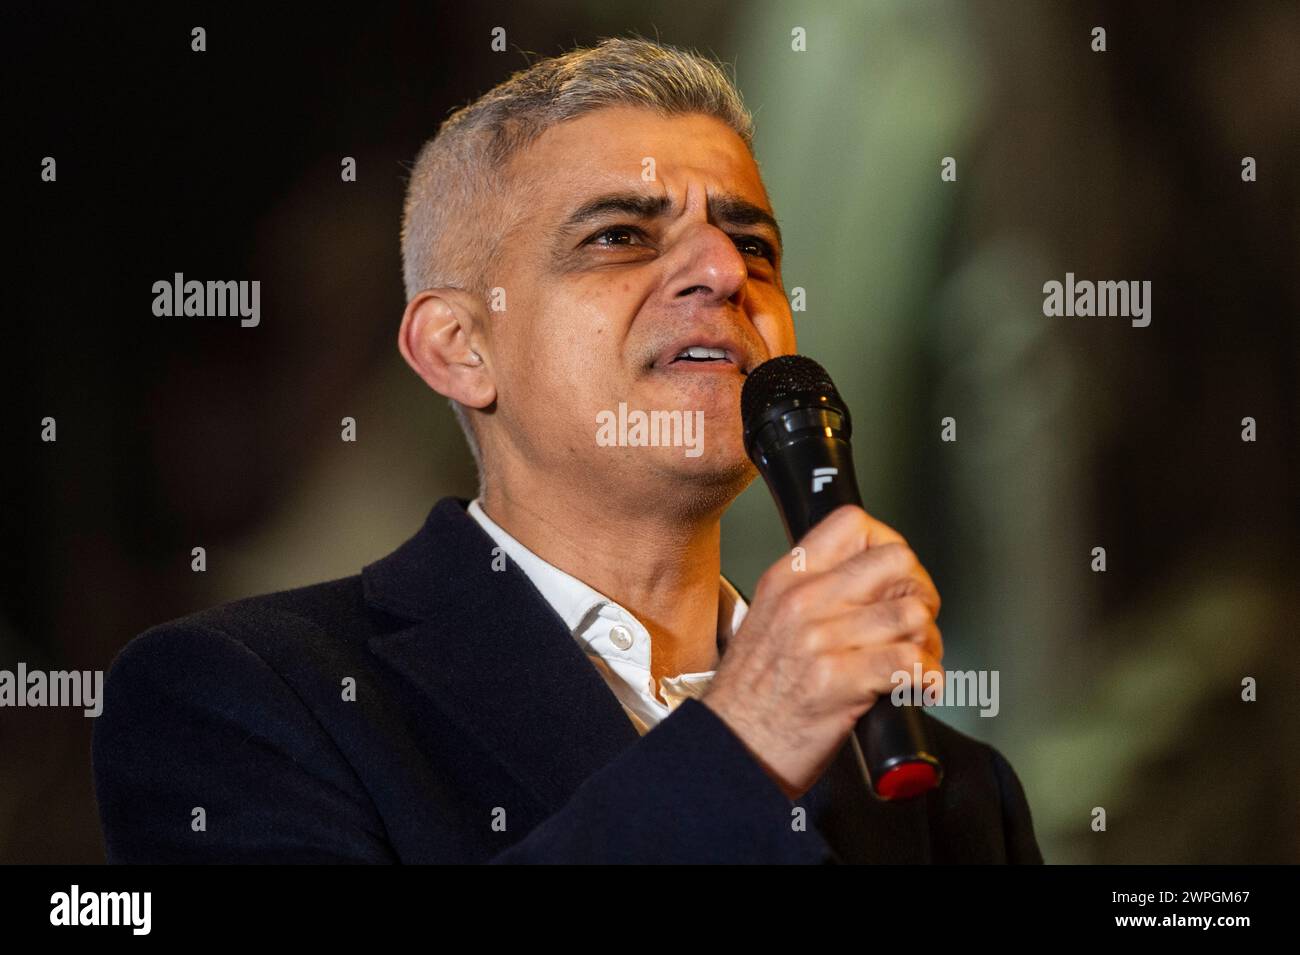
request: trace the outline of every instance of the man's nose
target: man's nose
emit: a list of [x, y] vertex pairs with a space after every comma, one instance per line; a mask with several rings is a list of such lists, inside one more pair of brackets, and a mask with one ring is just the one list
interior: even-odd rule
[[748, 269], [742, 255], [731, 238], [719, 228], [707, 223], [696, 223], [679, 240], [679, 258], [677, 267], [670, 280], [668, 291], [670, 301], [693, 295], [703, 296], [710, 302], [723, 303], [742, 294], [748, 275]]

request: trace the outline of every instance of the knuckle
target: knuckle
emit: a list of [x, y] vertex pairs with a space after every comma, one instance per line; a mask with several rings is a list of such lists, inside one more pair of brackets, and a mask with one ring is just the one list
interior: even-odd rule
[[869, 540], [872, 523], [868, 514], [861, 506], [849, 504], [838, 508], [827, 518], [835, 521], [834, 533], [851, 536], [857, 545], [856, 550], [865, 549]]
[[830, 635], [827, 628], [821, 624], [810, 624], [802, 629], [802, 643], [803, 649], [808, 655], [820, 657], [824, 655], [829, 647]]
[[918, 557], [909, 545], [904, 542], [893, 545], [897, 548], [895, 559], [899, 567], [909, 572], [920, 566]]
[[785, 617], [794, 620], [803, 620], [810, 617], [815, 605], [815, 597], [807, 584], [801, 584], [789, 588], [782, 597], [782, 607]]
[[923, 629], [930, 621], [930, 610], [920, 596], [913, 595], [901, 599], [900, 622], [907, 633]]
[[868, 552], [872, 575], [901, 580], [910, 576], [912, 568], [912, 554], [906, 544], [890, 543], [874, 548]]
[[865, 510], [860, 505], [852, 504], [844, 504], [835, 509], [830, 516], [839, 523], [844, 524], [851, 528], [863, 526], [870, 522]]

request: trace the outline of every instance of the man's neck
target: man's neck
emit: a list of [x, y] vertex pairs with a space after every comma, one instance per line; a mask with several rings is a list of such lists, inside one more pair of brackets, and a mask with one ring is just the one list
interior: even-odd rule
[[653, 513], [614, 513], [590, 506], [589, 501], [558, 495], [512, 494], [489, 485], [479, 501], [489, 517], [538, 556], [619, 603], [643, 623], [651, 635], [652, 683], [656, 688], [660, 677], [715, 669], [718, 660], [717, 635], [720, 565], [720, 516], [690, 520]]

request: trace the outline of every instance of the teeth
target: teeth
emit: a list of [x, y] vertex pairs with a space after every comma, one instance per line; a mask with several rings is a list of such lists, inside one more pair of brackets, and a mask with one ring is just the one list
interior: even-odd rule
[[720, 348], [713, 348], [702, 346], [692, 346], [681, 352], [677, 357], [680, 358], [686, 357], [698, 359], [726, 359], [727, 355], [725, 350]]

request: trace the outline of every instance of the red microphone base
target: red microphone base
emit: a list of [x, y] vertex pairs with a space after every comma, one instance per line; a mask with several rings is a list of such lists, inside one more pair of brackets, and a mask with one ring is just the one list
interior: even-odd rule
[[938, 786], [940, 779], [939, 773], [934, 765], [921, 761], [902, 763], [885, 772], [877, 782], [875, 788], [876, 794], [884, 801], [912, 798]]

